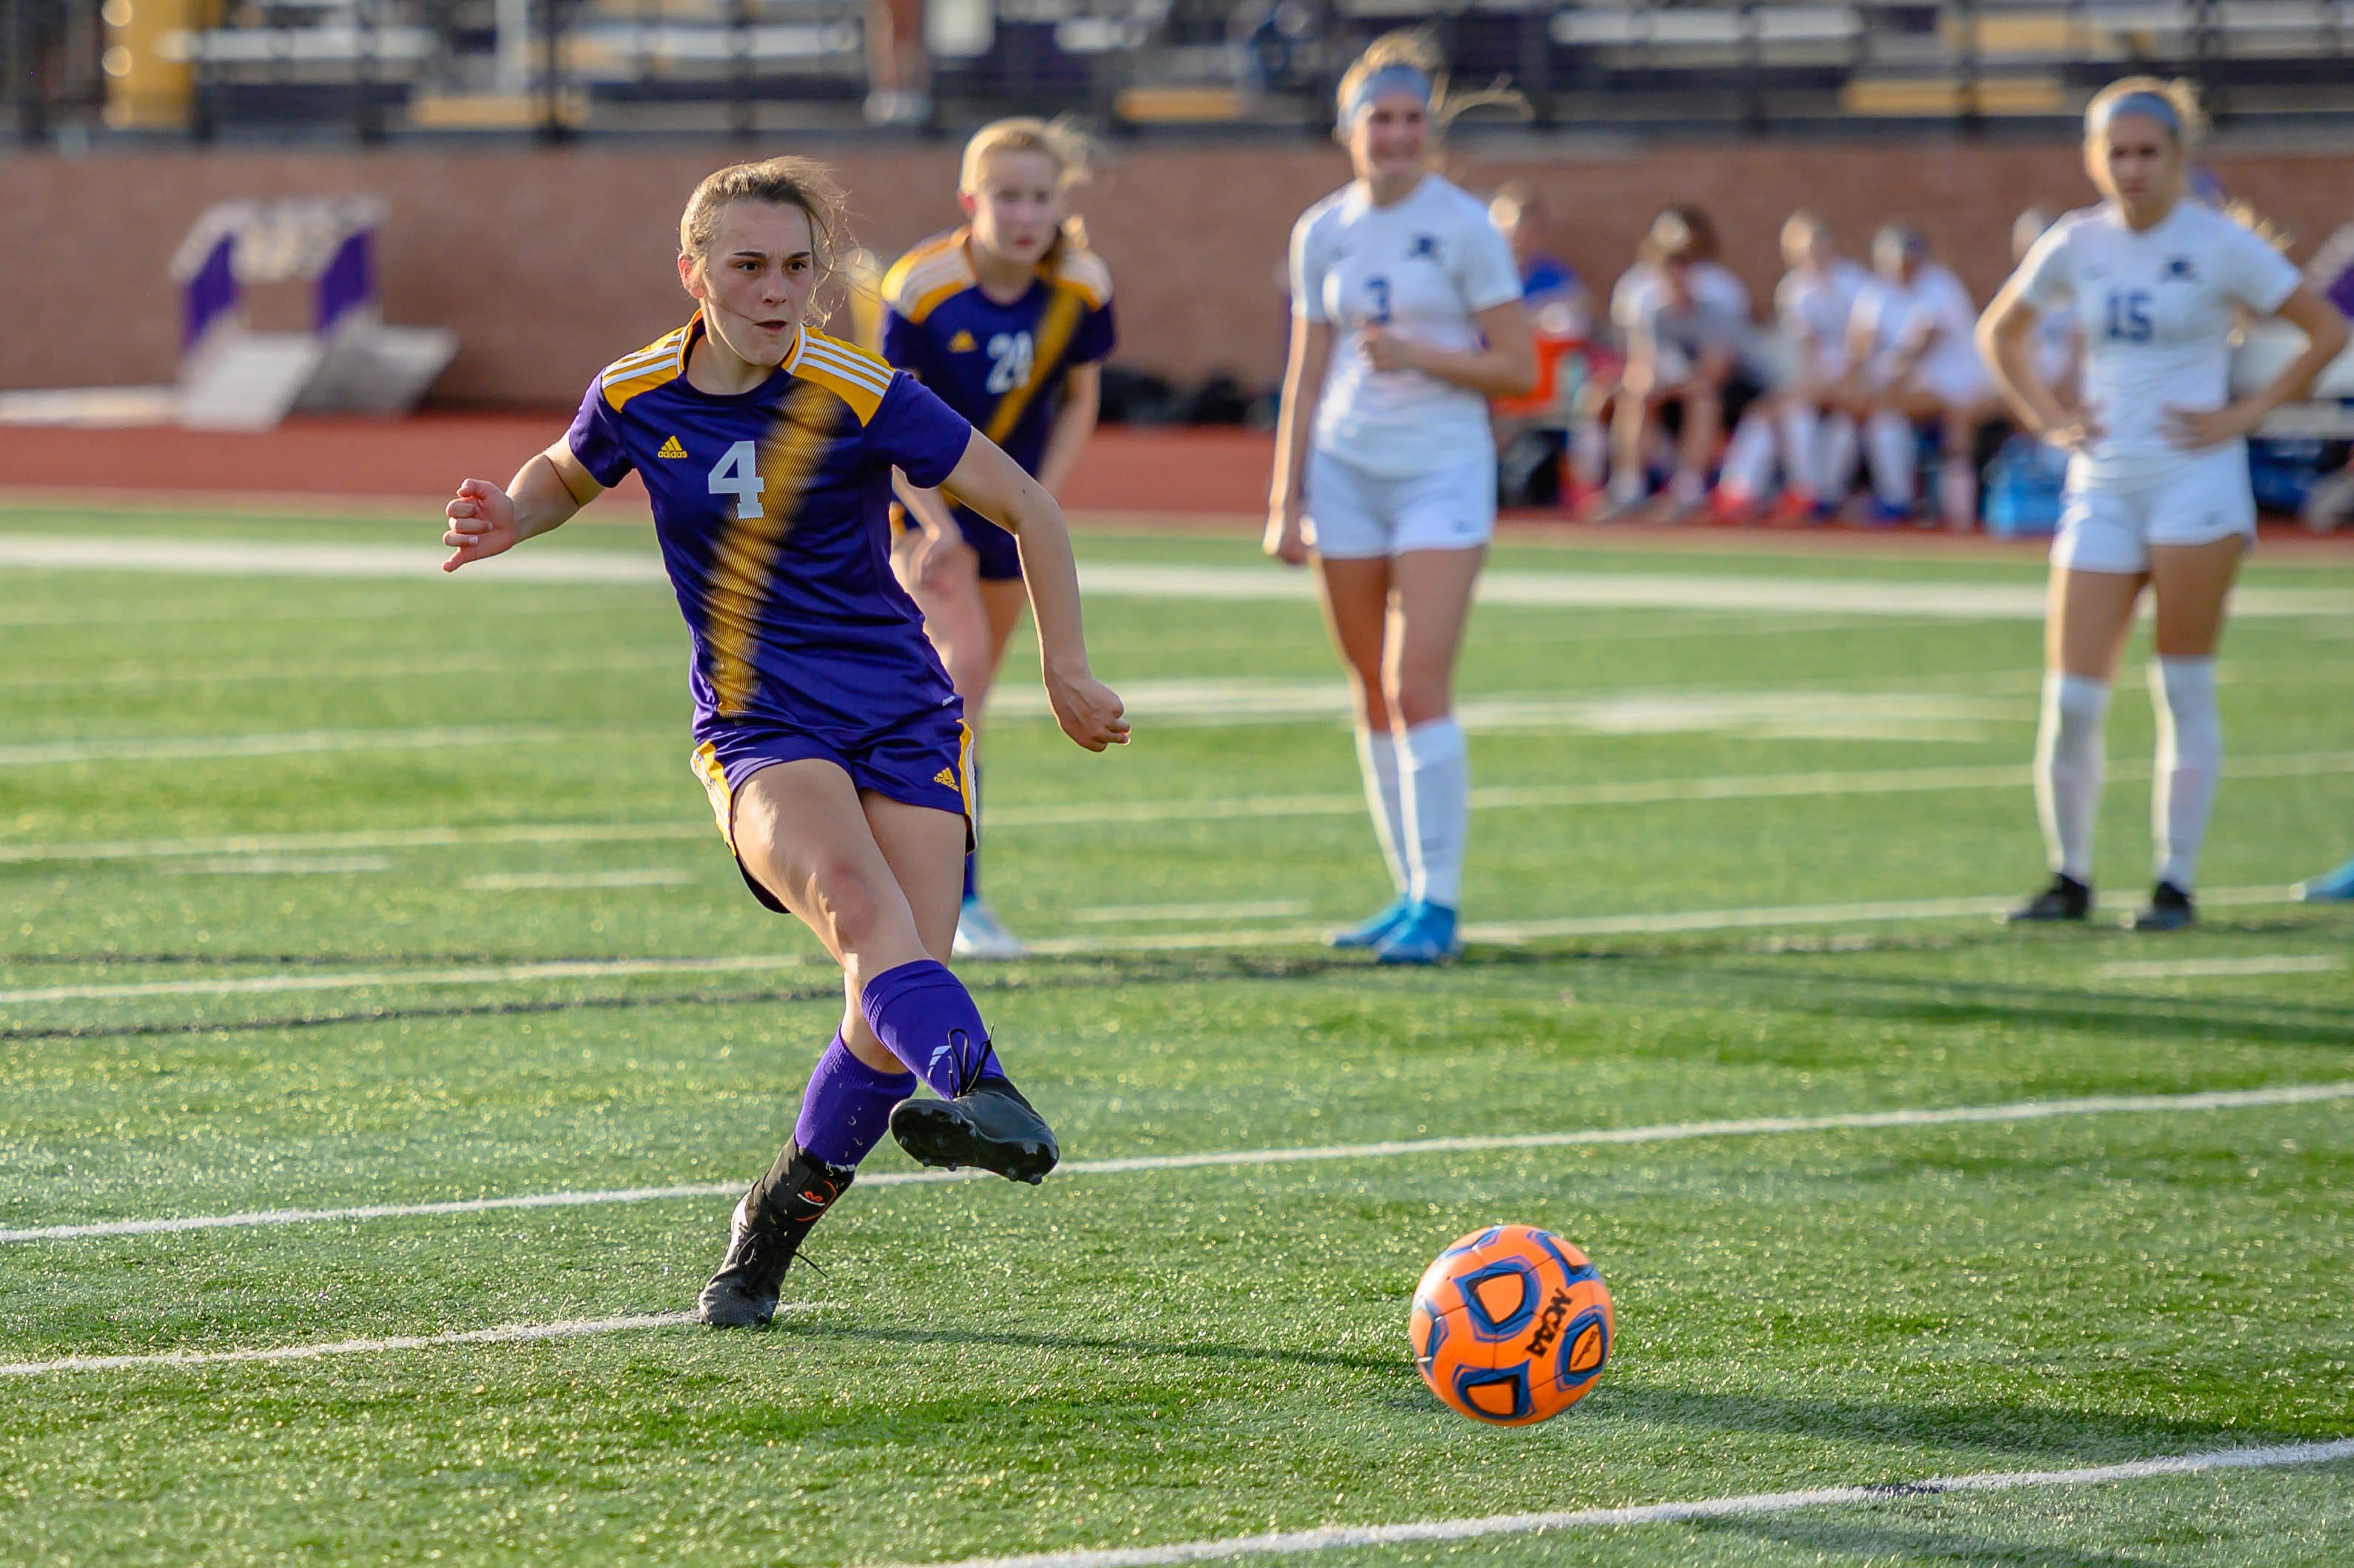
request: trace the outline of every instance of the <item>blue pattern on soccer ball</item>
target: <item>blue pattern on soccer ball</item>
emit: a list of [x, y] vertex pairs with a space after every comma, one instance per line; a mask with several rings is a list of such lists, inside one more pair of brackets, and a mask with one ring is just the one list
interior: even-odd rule
[[[1557, 1387], [1564, 1390], [1588, 1383], [1599, 1375], [1607, 1363], [1609, 1352], [1609, 1328], [1602, 1311], [1589, 1308], [1573, 1319], [1563, 1333], [1556, 1357], [1555, 1378]], [[1583, 1337], [1590, 1328], [1602, 1336], [1601, 1348], [1591, 1367], [1582, 1372], [1572, 1370], [1571, 1360]]]
[[[1453, 1384], [1460, 1408], [1483, 1419], [1500, 1422], [1525, 1418], [1533, 1407], [1526, 1365], [1517, 1365], [1508, 1369], [1461, 1368], [1457, 1372]], [[1500, 1414], [1488, 1411], [1471, 1397], [1472, 1391], [1501, 1386], [1510, 1388], [1513, 1402], [1509, 1411]]]
[[[1533, 1270], [1526, 1264], [1514, 1258], [1496, 1262], [1458, 1277], [1455, 1282], [1476, 1337], [1484, 1341], [1494, 1342], [1514, 1337], [1533, 1319], [1543, 1293]], [[1520, 1291], [1517, 1307], [1500, 1319], [1492, 1315], [1479, 1295], [1480, 1285], [1507, 1276], [1519, 1283]]]

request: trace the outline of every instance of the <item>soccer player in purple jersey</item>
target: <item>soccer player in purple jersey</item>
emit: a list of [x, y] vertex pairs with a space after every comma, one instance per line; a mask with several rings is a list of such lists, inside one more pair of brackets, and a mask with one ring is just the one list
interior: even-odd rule
[[[1094, 752], [1129, 738], [1119, 698], [1089, 673], [1071, 550], [1060, 511], [1045, 489], [926, 387], [867, 353], [817, 331], [811, 301], [849, 246], [839, 192], [821, 164], [780, 158], [719, 170], [698, 185], [682, 217], [678, 271], [697, 309], [685, 325], [600, 372], [566, 437], [529, 461], [505, 488], [468, 478], [447, 507], [451, 571], [555, 528], [634, 469], [650, 491], [663, 559], [692, 635], [695, 766], [751, 893], [766, 906], [803, 919], [844, 969], [848, 1007], [807, 1086], [792, 1138], [736, 1207], [726, 1260], [701, 1295], [698, 1316], [714, 1326], [756, 1326], [770, 1319], [790, 1260], [885, 1130], [925, 1165], [979, 1167], [1034, 1184], [1059, 1158], [1052, 1130], [1005, 1076], [972, 998], [947, 968], [970, 817], [968, 736], [958, 697], [889, 566], [886, 514], [894, 468], [1002, 521], [1021, 542], [1052, 708], [1070, 738]], [[941, 1097], [914, 1098], [918, 1075]]]
[[[962, 157], [959, 201], [970, 222], [917, 245], [890, 270], [884, 285], [883, 355], [917, 377], [1053, 492], [1059, 490], [1097, 425], [1100, 365], [1116, 338], [1108, 270], [1087, 248], [1083, 227], [1066, 209], [1066, 192], [1086, 175], [1086, 143], [1063, 125], [1013, 118], [986, 125], [970, 139]], [[904, 572], [977, 734], [990, 688], [1024, 605], [1022, 562], [1013, 536], [970, 507], [947, 503], [932, 490], [908, 483], [900, 489], [911, 521]], [[968, 855], [955, 954], [976, 959], [1020, 958], [1025, 950], [980, 895], [977, 853]]]

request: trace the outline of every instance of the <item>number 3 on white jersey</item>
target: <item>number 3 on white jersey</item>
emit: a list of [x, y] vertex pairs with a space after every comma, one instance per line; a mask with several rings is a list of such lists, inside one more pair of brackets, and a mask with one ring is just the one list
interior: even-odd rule
[[988, 393], [1001, 396], [1029, 382], [1033, 366], [1034, 351], [1032, 334], [1024, 331], [1013, 334], [997, 334], [989, 340], [986, 347], [993, 364], [985, 384]]
[[708, 489], [712, 494], [733, 494], [737, 499], [736, 515], [740, 521], [760, 517], [764, 513], [760, 499], [766, 483], [758, 471], [757, 444], [749, 440], [735, 442], [708, 476]]

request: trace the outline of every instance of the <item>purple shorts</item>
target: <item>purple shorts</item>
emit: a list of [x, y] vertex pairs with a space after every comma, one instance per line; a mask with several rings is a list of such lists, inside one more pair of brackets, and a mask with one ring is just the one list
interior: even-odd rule
[[984, 581], [1020, 581], [1023, 577], [1018, 543], [1013, 534], [967, 507], [955, 506], [954, 513], [965, 541], [978, 556], [978, 577]]
[[[959, 813], [967, 823], [967, 849], [973, 847], [976, 820], [970, 790], [970, 731], [954, 710], [944, 708], [916, 723], [880, 736], [864, 746], [847, 749], [807, 734], [768, 724], [723, 723], [711, 728], [690, 758], [691, 767], [705, 788], [724, 839], [735, 853], [734, 805], [747, 780], [764, 768], [779, 763], [812, 759], [830, 760], [848, 774], [858, 791], [873, 791], [896, 802]], [[758, 881], [737, 854], [738, 869], [757, 901], [773, 912], [789, 913], [782, 902]]]

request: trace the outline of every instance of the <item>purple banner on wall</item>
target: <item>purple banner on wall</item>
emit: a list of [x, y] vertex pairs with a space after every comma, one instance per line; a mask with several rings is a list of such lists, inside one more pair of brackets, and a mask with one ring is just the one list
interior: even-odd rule
[[237, 234], [232, 228], [220, 234], [184, 289], [184, 329], [181, 347], [184, 354], [194, 347], [222, 316], [237, 309], [239, 288], [232, 264]]
[[318, 278], [315, 295], [315, 331], [323, 336], [330, 333], [345, 314], [373, 301], [372, 229], [359, 228], [345, 237]]

